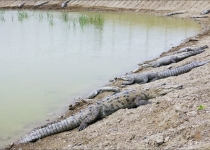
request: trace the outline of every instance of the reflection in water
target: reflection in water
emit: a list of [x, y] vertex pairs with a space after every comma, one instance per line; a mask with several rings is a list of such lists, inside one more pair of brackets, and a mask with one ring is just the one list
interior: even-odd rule
[[40, 123], [45, 124], [47, 119], [51, 120], [54, 118], [45, 115], [55, 113], [57, 117], [61, 111], [71, 103], [73, 103], [73, 99], [82, 93], [87, 93], [95, 88], [105, 84], [108, 80], [129, 70], [135, 69], [137, 64], [149, 59], [156, 57], [173, 45], [177, 44], [186, 37], [194, 35], [200, 31], [200, 26], [196, 23], [189, 21], [185, 21], [178, 19], [158, 17], [148, 15], [115, 13], [92, 13], [88, 12], [79, 13], [55, 12], [33, 11], [8, 11], [0, 10], [0, 39], [1, 43], [0, 48], [0, 68], [1, 72], [0, 85], [0, 123], [0, 141], [0, 146], [13, 141], [19, 136], [40, 125]]
[[[81, 28], [85, 27], [83, 26], [91, 25], [95, 26], [97, 28], [102, 29], [104, 23], [104, 19], [102, 15], [101, 14], [89, 15], [82, 14], [78, 17], [79, 16], [73, 17], [72, 16], [72, 15], [67, 12], [61, 12], [59, 17], [63, 22], [67, 23], [70, 28], [71, 24], [73, 24], [73, 26], [76, 26], [76, 22], [79, 23]], [[44, 16], [46, 16], [48, 21], [49, 21], [49, 26], [53, 26], [55, 24], [54, 21], [54, 15], [56, 15], [52, 12], [46, 12], [45, 14], [42, 12], [38, 13], [34, 13], [33, 11], [32, 15], [29, 11], [29, 13], [26, 11], [18, 11], [17, 14], [18, 21], [21, 22], [24, 20], [29, 19], [27, 18], [32, 17], [32, 19], [37, 19], [41, 22], [44, 18]], [[5, 11], [6, 10], [0, 10], [0, 19], [1, 21], [5, 21], [4, 15]], [[13, 18], [11, 19], [13, 22], [14, 18], [14, 17], [11, 13], [11, 17], [10, 15], [9, 17]], [[8, 15], [7, 17], [8, 19]]]

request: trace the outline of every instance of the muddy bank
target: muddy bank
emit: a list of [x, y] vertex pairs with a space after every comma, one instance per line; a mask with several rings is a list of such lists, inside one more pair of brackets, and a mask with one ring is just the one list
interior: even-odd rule
[[[143, 85], [133, 85], [125, 87], [132, 88], [141, 87], [163, 83], [176, 83], [183, 84], [183, 89], [172, 92], [162, 97], [158, 97], [150, 100], [152, 104], [133, 109], [126, 109], [120, 110], [113, 114], [91, 125], [79, 133], [76, 129], [47, 137], [40, 140], [34, 143], [20, 144], [15, 144], [11, 149], [16, 149], [20, 148], [25, 149], [90, 149], [118, 149], [163, 148], [195, 148], [199, 149], [203, 148], [210, 149], [210, 94], [210, 64], [194, 69], [188, 73], [175, 77], [171, 77]], [[42, 6], [35, 8], [33, 6], [42, 1], [28, 1], [22, 9], [57, 9], [69, 11], [79, 11], [84, 10], [93, 11], [131, 11], [147, 13], [164, 16], [168, 13], [175, 12], [180, 12], [184, 13], [172, 16], [188, 19], [192, 19], [191, 17], [199, 17], [201, 12], [205, 9], [210, 9], [210, 1], [180, 1], [176, 0], [172, 1], [116, 1], [76, 1], [72, 0], [68, 4], [66, 8], [62, 9], [60, 7], [63, 1], [52, 1]], [[174, 47], [169, 52], [161, 54], [163, 55], [187, 46], [201, 46], [206, 45], [210, 46], [210, 22], [209, 18], [197, 18], [193, 20], [199, 21], [203, 28], [203, 32], [195, 37], [188, 39], [178, 47]], [[173, 68], [193, 61], [199, 61], [210, 60], [210, 51], [208, 48], [204, 53], [188, 58], [180, 62], [171, 65]], [[66, 116], [71, 115], [86, 107], [90, 104], [110, 94], [111, 93], [104, 93], [97, 96], [94, 100], [77, 104], [77, 106], [66, 112]], [[0, 8], [15, 9], [22, 1], [4, 1], [0, 0]], [[156, 68], [148, 68], [140, 72], [155, 70], [165, 70], [167, 66]], [[110, 84], [120, 87], [121, 80]], [[205, 106], [205, 108], [200, 110], [198, 109], [200, 105]], [[157, 140], [162, 140], [161, 144], [157, 144]], [[210, 17], [210, 13], [204, 16]]]

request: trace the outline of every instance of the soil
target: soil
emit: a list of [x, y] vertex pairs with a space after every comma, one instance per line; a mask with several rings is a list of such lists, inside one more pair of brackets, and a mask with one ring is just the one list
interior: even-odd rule
[[[210, 64], [196, 68], [187, 73], [175, 77], [171, 77], [159, 80], [143, 85], [131, 85], [124, 88], [120, 86], [121, 81], [115, 81], [109, 85], [119, 86], [123, 90], [129, 88], [134, 88], [147, 86], [151, 86], [163, 83], [177, 83], [183, 85], [183, 89], [174, 91], [164, 96], [151, 99], [152, 104], [147, 105], [132, 109], [122, 109], [103, 119], [98, 121], [79, 132], [75, 129], [57, 134], [41, 139], [33, 143], [19, 144], [15, 143], [6, 147], [9, 149], [94, 149], [180, 149], [210, 149]], [[149, 13], [164, 16], [168, 13], [175, 12], [183, 12], [183, 14], [179, 14], [172, 16], [187, 19], [192, 19], [200, 23], [204, 30], [196, 36], [187, 39], [177, 47], [172, 48], [169, 52], [163, 53], [160, 57], [187, 46], [202, 46], [206, 45], [210, 46], [210, 18], [210, 14], [204, 15], [208, 18], [191, 18], [201, 16], [200, 13], [206, 9], [210, 9], [210, 1], [203, 0], [197, 1], [170, 0], [170, 1], [165, 0], [131, 1], [97, 1], [93, 0], [87, 1], [78, 1], [72, 0], [65, 9], [65, 11], [79, 11], [83, 10], [88, 11], [134, 11], [137, 13]], [[82, 101], [71, 107], [64, 118], [69, 116], [86, 107], [96, 101], [111, 94], [110, 92], [106, 92], [99, 95], [91, 101]], [[34, 3], [42, 1], [28, 1], [23, 8], [28, 9], [34, 9], [55, 10], [60, 9], [61, 1], [52, 0], [47, 4], [37, 8], [33, 8]], [[199, 61], [210, 60], [210, 50], [208, 49], [200, 54], [170, 65], [172, 67], [180, 66], [193, 61]], [[17, 9], [16, 6], [22, 1], [8, 0], [6, 1], [0, 0], [0, 7], [8, 9]], [[163, 70], [169, 66], [163, 66], [158, 68], [146, 68], [140, 72]]]

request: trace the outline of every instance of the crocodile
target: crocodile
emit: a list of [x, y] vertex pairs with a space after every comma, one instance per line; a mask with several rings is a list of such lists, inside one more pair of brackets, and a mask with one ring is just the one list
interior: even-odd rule
[[45, 2], [41, 2], [37, 4], [34, 4], [34, 8], [41, 6], [45, 4], [49, 3], [49, 1], [43, 1]]
[[125, 80], [127, 81], [122, 83], [124, 85], [130, 85], [135, 83], [142, 84], [150, 82], [164, 78], [166, 78], [172, 76], [177, 76], [188, 72], [194, 68], [204, 65], [210, 62], [210, 60], [206, 60], [208, 61], [198, 62], [192, 62], [188, 64], [178, 67], [161, 71], [155, 72], [150, 72], [146, 73], [128, 74], [124, 76], [119, 77], [120, 79]]
[[150, 103], [148, 100], [156, 97], [164, 95], [172, 91], [183, 88], [181, 84], [163, 84], [161, 85], [151, 86], [151, 87], [143, 89], [143, 88], [134, 89], [130, 89], [123, 91], [111, 96], [106, 97], [100, 101], [96, 102], [96, 103], [91, 105], [87, 108], [82, 110], [76, 114], [67, 118], [63, 120], [48, 124], [43, 127], [34, 129], [19, 140], [18, 143], [22, 143], [33, 142], [37, 141], [39, 139], [55, 134], [66, 131], [71, 130], [79, 126], [78, 130], [80, 131], [84, 129], [89, 125], [97, 121], [98, 120], [110, 115], [120, 109], [131, 108], [135, 108], [142, 105], [148, 104]]
[[21, 8], [27, 3], [27, 2], [23, 2], [21, 3], [16, 7]]
[[210, 9], [206, 10], [203, 10], [201, 13], [202, 15], [210, 13]]
[[182, 12], [174, 12], [166, 14], [166, 16], [171, 16], [181, 14], [185, 14]]
[[204, 45], [206, 46], [196, 47], [188, 47], [182, 48], [179, 50], [174, 53], [188, 52], [191, 51], [196, 51], [203, 50], [209, 48], [208, 45]]
[[67, 0], [61, 4], [62, 9], [63, 8], [67, 6], [67, 5], [70, 1], [71, 0]]
[[181, 53], [179, 54], [175, 54], [168, 56], [163, 57], [158, 59], [155, 61], [151, 62], [147, 64], [140, 64], [140, 68], [137, 70], [140, 70], [147, 67], [159, 67], [165, 65], [172, 64], [170, 63], [175, 63], [191, 56], [193, 56], [201, 53], [205, 51], [204, 49], [208, 48], [208, 47], [206, 44], [205, 46], [199, 47], [189, 47], [183, 48], [176, 52], [177, 53]]

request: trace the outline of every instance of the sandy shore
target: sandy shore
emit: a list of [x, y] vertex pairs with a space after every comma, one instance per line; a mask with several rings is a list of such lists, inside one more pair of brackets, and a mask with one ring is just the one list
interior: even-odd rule
[[[162, 97], [158, 97], [150, 100], [152, 104], [139, 107], [135, 109], [123, 109], [91, 125], [80, 133], [76, 129], [47, 137], [40, 140], [34, 143], [20, 144], [15, 144], [7, 148], [16, 149], [20, 148], [25, 149], [111, 149], [152, 149], [156, 148], [165, 149], [202, 149], [210, 149], [210, 64], [205, 65], [194, 69], [188, 73], [179, 76], [163, 79], [143, 85], [132, 85], [122, 89], [141, 87], [163, 83], [176, 83], [183, 84], [183, 89], [172, 92]], [[173, 12], [184, 12], [182, 14], [172, 16], [187, 19], [192, 19], [191, 17], [199, 16], [202, 11], [206, 9], [210, 9], [210, 1], [202, 0], [198, 1], [188, 0], [170, 0], [124, 1], [99, 1], [95, 0], [85, 1], [72, 0], [65, 9], [69, 11], [79, 11], [83, 10], [90, 11], [133, 11], [141, 13], [144, 12], [164, 16], [168, 13]], [[210, 46], [210, 18], [198, 18], [193, 20], [198, 22], [202, 25], [203, 29], [202, 33], [192, 38], [186, 39], [186, 41], [179, 46], [173, 48], [168, 52], [161, 55], [162, 56], [186, 46], [202, 46], [206, 45]], [[63, 1], [51, 0], [48, 4], [35, 8], [32, 6], [42, 1], [27, 1], [23, 8], [28, 9], [39, 9], [51, 10], [61, 9], [60, 6]], [[172, 68], [194, 61], [210, 60], [210, 51], [208, 48], [204, 53], [191, 57], [177, 63], [171, 64]], [[66, 116], [72, 115], [88, 105], [110, 94], [111, 93], [104, 93], [99, 95], [91, 101], [78, 103], [74, 110], [66, 111]], [[16, 9], [19, 4], [25, 0], [8, 0], [6, 1], [0, 0], [0, 7], [8, 9]], [[156, 68], [148, 68], [141, 71], [160, 70], [165, 70], [167, 66]], [[110, 84], [120, 87], [121, 80]], [[197, 110], [200, 105], [205, 106], [205, 109]], [[158, 145], [157, 140], [163, 140]], [[210, 13], [204, 16], [210, 17]]]

